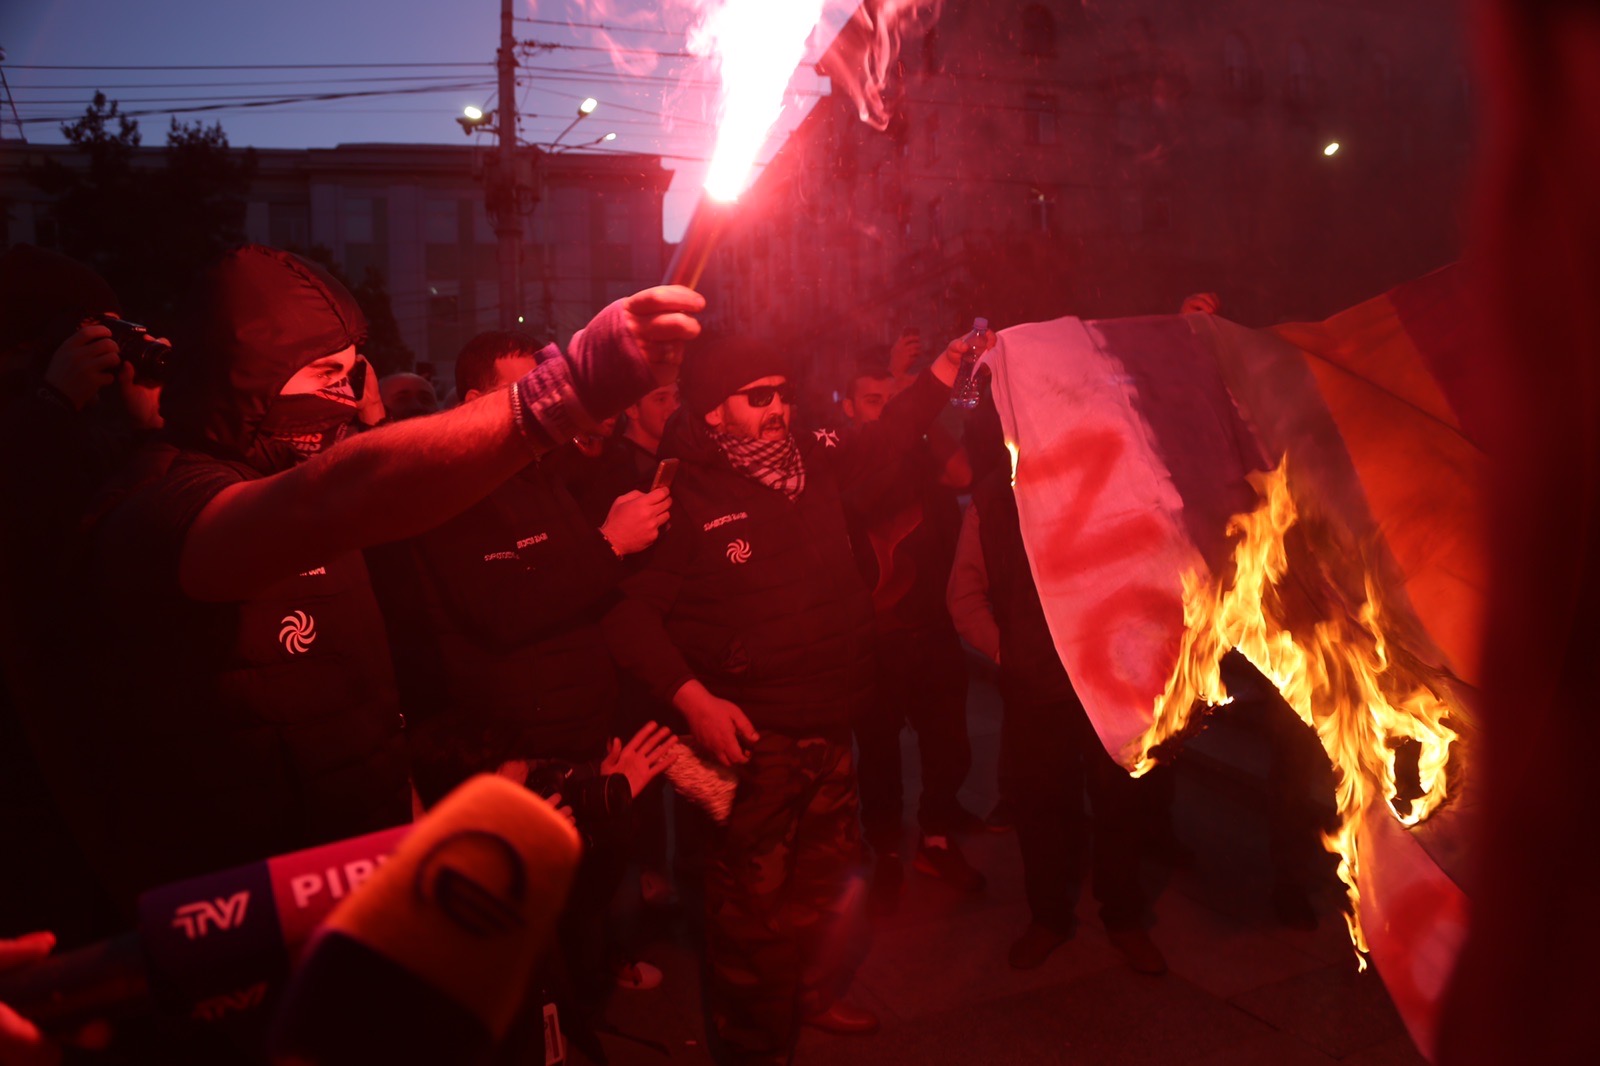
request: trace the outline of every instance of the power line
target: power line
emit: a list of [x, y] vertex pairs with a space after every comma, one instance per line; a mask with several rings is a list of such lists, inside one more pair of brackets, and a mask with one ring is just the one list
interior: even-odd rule
[[451, 74], [407, 76], [373, 76], [346, 78], [303, 78], [251, 81], [173, 82], [142, 82], [20, 85], [15, 88], [27, 90], [87, 90], [106, 91], [126, 89], [215, 88], [263, 87], [268, 86], [302, 86], [318, 84], [370, 84], [390, 82], [438, 82], [461, 77]]
[[[190, 106], [119, 111], [119, 114], [134, 117], [168, 114], [193, 113], [233, 110], [326, 100], [335, 100], [452, 91], [461, 91], [483, 87], [484, 83], [475, 82], [448, 86], [435, 86], [385, 90], [370, 90], [315, 94], [305, 94], [232, 103], [215, 103]], [[20, 121], [31, 124], [69, 121], [82, 116], [70, 115], [61, 117], [31, 117]], [[75, 101], [63, 101], [59, 103], [72, 103]]]
[[521, 47], [539, 50], [552, 50], [598, 52], [613, 55], [619, 52], [634, 54], [649, 55], [665, 59], [698, 59], [703, 57], [684, 51], [667, 52], [654, 49], [615, 45], [611, 46], [585, 45], [531, 40], [517, 42]]
[[519, 17], [515, 21], [554, 27], [568, 28], [595, 29], [610, 33], [637, 33], [681, 38], [685, 35], [679, 31], [658, 28], [618, 26], [596, 23], [527, 17]]
[[177, 64], [129, 65], [100, 65], [8, 64], [9, 68], [15, 70], [128, 71], [203, 71], [361, 69], [481, 68], [494, 65], [489, 61], [470, 61], [466, 62], [405, 62], [371, 63], [189, 65]]

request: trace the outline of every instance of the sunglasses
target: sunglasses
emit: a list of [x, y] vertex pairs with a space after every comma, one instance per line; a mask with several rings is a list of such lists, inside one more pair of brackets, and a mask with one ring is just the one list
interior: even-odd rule
[[793, 405], [796, 397], [794, 387], [790, 384], [786, 383], [781, 385], [756, 386], [738, 390], [731, 394], [745, 397], [751, 408], [764, 408], [770, 405], [774, 398], [778, 398], [786, 405]]

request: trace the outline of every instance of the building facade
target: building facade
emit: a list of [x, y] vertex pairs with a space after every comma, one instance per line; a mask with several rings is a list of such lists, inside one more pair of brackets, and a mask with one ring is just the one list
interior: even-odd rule
[[[280, 248], [326, 249], [353, 282], [375, 267], [384, 277], [402, 338], [421, 361], [432, 362], [447, 389], [456, 352], [470, 336], [500, 324], [496, 238], [484, 206], [482, 171], [489, 150], [465, 145], [351, 144], [328, 149], [257, 149], [257, 171], [246, 199], [246, 239]], [[564, 341], [606, 303], [658, 282], [663, 264], [662, 199], [671, 176], [655, 156], [624, 154], [531, 154], [526, 159], [537, 196], [523, 221], [520, 319], [528, 330]], [[75, 166], [80, 156], [71, 146], [9, 143], [0, 159], [0, 200], [6, 204], [5, 242], [53, 246], [49, 202], [27, 179], [26, 168], [50, 157]], [[138, 150], [154, 166], [162, 149]]]
[[717, 323], [766, 334], [805, 351], [827, 393], [865, 345], [885, 345], [907, 325], [943, 341], [985, 314], [996, 327], [1069, 315], [1100, 317], [1173, 312], [1191, 291], [1219, 292], [1225, 315], [1247, 324], [1320, 318], [1459, 257], [1458, 208], [1470, 150], [1470, 106], [1458, 5], [1446, 0], [1153, 0], [945, 1], [936, 23], [912, 29], [886, 88], [887, 131], [866, 125], [842, 90], [822, 99], [745, 196], [703, 282]]

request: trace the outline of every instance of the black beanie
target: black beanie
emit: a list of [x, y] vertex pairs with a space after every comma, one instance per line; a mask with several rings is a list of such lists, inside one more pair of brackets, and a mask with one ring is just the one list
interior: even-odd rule
[[18, 244], [0, 255], [0, 349], [26, 343], [54, 346], [71, 334], [83, 318], [105, 312], [120, 313], [120, 303], [108, 283], [89, 267], [66, 256], [28, 244]]
[[692, 345], [685, 354], [681, 387], [684, 406], [699, 418], [719, 405], [733, 393], [754, 381], [771, 376], [781, 376], [792, 379], [792, 367], [789, 359], [776, 348], [747, 337], [730, 336], [704, 338]]

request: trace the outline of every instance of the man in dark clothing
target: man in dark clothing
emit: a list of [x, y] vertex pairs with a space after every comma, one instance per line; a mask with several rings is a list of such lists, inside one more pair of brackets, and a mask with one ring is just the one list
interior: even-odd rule
[[352, 435], [364, 366], [355, 354], [366, 325], [350, 293], [314, 264], [283, 252], [251, 246], [229, 254], [205, 280], [179, 345], [189, 354], [162, 397], [167, 439], [144, 455], [140, 475], [95, 527], [93, 549], [105, 591], [99, 620], [105, 675], [117, 681], [86, 728], [107, 752], [104, 862], [125, 896], [160, 882], [404, 822], [411, 816], [401, 721], [385, 632], [360, 553], [364, 547], [421, 533], [480, 500], [536, 457], [675, 374], [678, 345], [698, 330], [688, 314], [703, 302], [685, 289], [662, 288], [610, 306], [574, 339], [568, 356], [546, 360], [510, 388], [444, 413]]
[[816, 431], [803, 449], [790, 432], [793, 398], [787, 361], [774, 350], [747, 340], [729, 339], [702, 346], [691, 355], [682, 408], [669, 424], [661, 454], [682, 460], [674, 485], [674, 517], [644, 570], [625, 581], [626, 599], [605, 620], [607, 635], [618, 661], [679, 710], [707, 755], [735, 768], [739, 781], [731, 815], [714, 842], [705, 880], [708, 1036], [719, 1059], [781, 1062], [791, 1050], [798, 1019], [836, 1032], [872, 1032], [876, 1016], [842, 1001], [851, 955], [844, 923], [861, 848], [850, 727], [873, 699], [872, 607], [853, 557], [845, 517], [846, 502], [864, 504], [879, 494], [890, 457], [910, 449], [946, 403], [960, 354], [947, 352], [871, 426], [848, 462], [831, 431]]
[[[622, 575], [622, 555], [649, 546], [668, 516], [669, 492], [625, 493], [599, 528], [589, 522], [561, 479], [543, 462], [533, 462], [468, 509], [418, 537], [368, 550], [374, 585], [388, 625], [402, 709], [406, 717], [413, 778], [423, 804], [430, 806], [474, 773], [498, 773], [571, 802], [587, 847], [559, 927], [563, 977], [556, 992], [569, 1037], [587, 1049], [613, 973], [604, 917], [625, 871], [636, 788], [617, 786], [617, 677], [599, 625]], [[509, 387], [537, 366], [542, 346], [527, 335], [491, 331], [471, 339], [456, 359], [456, 390], [465, 402]], [[667, 737], [639, 789], [672, 759], [674, 743]], [[596, 801], [585, 803], [567, 792], [576, 787]]]
[[658, 453], [667, 421], [680, 405], [678, 384], [674, 383], [651, 392], [627, 409], [616, 430], [604, 441], [599, 456], [575, 474], [573, 488], [585, 512], [596, 523], [605, 515], [613, 500], [631, 490], [650, 489], [659, 461]]
[[0, 452], [9, 457], [0, 474], [0, 759], [0, 854], [26, 858], [30, 876], [0, 878], [0, 937], [50, 927], [67, 946], [105, 935], [117, 924], [67, 826], [83, 817], [75, 794], [51, 785], [81, 757], [82, 739], [68, 711], [80, 698], [74, 680], [83, 676], [88, 647], [64, 639], [80, 599], [81, 582], [70, 552], [82, 515], [94, 493], [158, 424], [159, 383], [137, 375], [103, 320], [117, 317], [121, 304], [106, 282], [85, 265], [30, 245], [18, 245], [0, 256]]
[[[389, 629], [403, 711], [407, 718], [414, 779], [424, 805], [430, 806], [471, 775], [533, 760], [598, 761], [615, 732], [616, 672], [599, 626], [623, 574], [621, 559], [650, 545], [669, 515], [669, 491], [623, 493], [599, 527], [590, 523], [562, 482], [541, 462], [531, 463], [472, 507], [419, 536], [367, 552]], [[507, 387], [537, 366], [541, 345], [521, 334], [493, 331], [470, 340], [456, 360], [456, 389], [466, 402]]]
[[[884, 470], [885, 490], [868, 511], [851, 512], [851, 530], [863, 576], [871, 588], [875, 617], [877, 699], [854, 727], [861, 762], [858, 768], [864, 831], [877, 857], [873, 886], [875, 904], [888, 909], [898, 892], [901, 871], [903, 795], [901, 730], [908, 721], [916, 732], [923, 769], [916, 868], [967, 892], [982, 889], [986, 879], [967, 863], [951, 834], [980, 827], [982, 821], [961, 807], [957, 795], [972, 764], [966, 719], [967, 678], [964, 654], [944, 602], [962, 514], [946, 469], [966, 467], [958, 445], [935, 424], [929, 432], [943, 447], [921, 440]], [[886, 366], [860, 365], [846, 390], [843, 408], [857, 430], [879, 420], [894, 382]], [[847, 455], [856, 448], [861, 434], [853, 431], [843, 441]]]
[[1033, 579], [1023, 540], [1009, 470], [1002, 464], [979, 483], [961, 529], [956, 574], [979, 570], [986, 581], [987, 595], [959, 597], [953, 581], [950, 602], [957, 626], [974, 646], [995, 648], [1005, 709], [1002, 731], [1002, 758], [1015, 816], [1031, 922], [1009, 951], [1010, 965], [1021, 970], [1036, 967], [1075, 933], [1077, 892], [1083, 879], [1082, 859], [1091, 828], [1083, 806], [1086, 785], [1093, 812], [1092, 854], [1093, 888], [1108, 937], [1137, 972], [1164, 973], [1166, 963], [1143, 929], [1148, 905], [1139, 879], [1144, 830], [1141, 791], [1149, 782], [1134, 779], [1105, 753], [1060, 661]]

